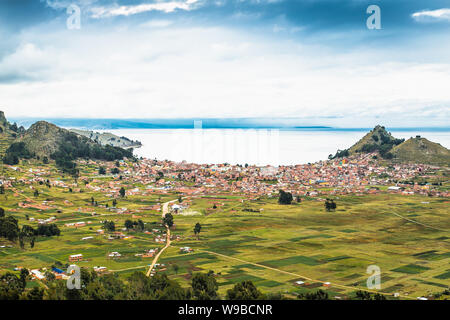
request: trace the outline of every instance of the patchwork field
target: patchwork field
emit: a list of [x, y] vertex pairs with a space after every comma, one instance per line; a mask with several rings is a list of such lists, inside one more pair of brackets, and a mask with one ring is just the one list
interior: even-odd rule
[[[163, 272], [187, 287], [193, 272], [213, 270], [216, 274], [222, 294], [236, 283], [245, 280], [252, 280], [261, 291], [268, 293], [284, 293], [292, 296], [320, 288], [328, 291], [331, 296], [352, 296], [359, 289], [367, 290], [366, 281], [369, 276], [366, 272], [368, 266], [375, 265], [381, 269], [381, 292], [391, 295], [398, 292], [401, 298], [414, 298], [442, 291], [450, 285], [450, 220], [448, 199], [382, 193], [377, 195], [335, 197], [338, 209], [334, 212], [325, 212], [323, 202], [318, 199], [307, 199], [291, 205], [279, 205], [274, 197], [251, 200], [239, 195], [223, 195], [189, 197], [191, 204], [189, 209], [194, 215], [174, 215], [175, 226], [172, 233], [181, 236], [181, 240], [175, 241], [162, 255], [159, 262], [165, 265]], [[82, 188], [82, 192], [69, 192], [66, 188], [39, 186], [39, 197], [34, 197], [30, 186], [18, 184], [17, 189], [0, 196], [1, 207], [18, 219], [20, 225], [26, 224], [36, 227], [37, 223], [26, 219], [57, 217], [56, 223], [61, 229], [60, 237], [38, 237], [33, 249], [28, 246], [24, 249], [0, 239], [0, 272], [12, 271], [17, 266], [32, 268], [48, 268], [56, 262], [67, 264], [69, 255], [82, 253], [85, 260], [76, 264], [87, 267], [103, 266], [125, 278], [136, 270], [144, 271], [153, 259], [134, 255], [155, 248], [162, 248], [163, 244], [154, 242], [155, 234], [130, 231], [121, 231], [133, 238], [108, 240], [107, 236], [97, 234], [96, 230], [103, 229], [102, 220], [114, 220], [117, 230], [123, 228], [125, 219], [143, 219], [147, 229], [163, 229], [161, 225], [161, 212], [143, 208], [176, 199], [179, 195], [164, 192], [147, 195], [131, 195], [118, 199], [118, 208], [133, 209], [135, 216], [111, 212], [103, 204], [111, 204], [112, 199], [103, 193]], [[24, 201], [37, 204], [47, 201], [48, 208], [19, 207], [19, 203]], [[87, 225], [77, 228], [64, 226], [69, 222], [85, 221]], [[203, 226], [198, 240], [193, 233], [193, 227], [198, 222]], [[179, 247], [192, 247], [193, 253], [181, 254]], [[114, 259], [107, 257], [114, 250], [123, 256]], [[92, 173], [96, 166], [86, 166], [84, 174]], [[112, 177], [99, 177], [99, 185]], [[97, 201], [97, 206], [91, 206], [91, 196]], [[305, 282], [300, 286], [294, 283], [300, 280]], [[138, 183], [132, 187], [144, 188]], [[94, 237], [87, 240], [81, 240], [85, 237]]]

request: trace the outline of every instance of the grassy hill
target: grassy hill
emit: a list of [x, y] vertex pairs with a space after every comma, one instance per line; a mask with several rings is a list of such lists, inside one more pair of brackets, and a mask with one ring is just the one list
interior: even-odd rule
[[395, 162], [405, 162], [445, 166], [450, 166], [450, 151], [439, 144], [420, 137], [412, 138], [407, 141], [403, 139], [397, 139], [390, 134], [383, 126], [377, 125], [374, 129], [369, 132], [361, 139], [348, 149], [338, 151], [335, 156], [329, 158], [344, 157], [351, 156], [360, 153], [368, 153], [377, 152], [385, 159], [392, 160]]
[[392, 149], [392, 153], [395, 159], [404, 162], [423, 163], [435, 165], [446, 166], [450, 166], [450, 150], [437, 143], [432, 142], [424, 138], [418, 137], [409, 139], [403, 143], [397, 146]]
[[104, 146], [86, 137], [81, 136], [46, 121], [39, 121], [35, 123], [27, 130], [8, 123], [2, 111], [0, 115], [0, 120], [2, 131], [0, 138], [3, 153], [2, 158], [3, 162], [9, 164], [17, 164], [21, 159], [35, 157], [33, 158], [41, 159], [46, 162], [50, 159], [55, 160], [57, 166], [66, 172], [73, 174], [77, 174], [76, 166], [73, 160], [78, 158], [108, 160], [109, 161], [121, 159], [125, 157], [132, 158], [132, 151], [108, 145]]
[[26, 147], [29, 151], [37, 156], [42, 157], [46, 156], [48, 157], [58, 150], [61, 144], [63, 144], [68, 139], [67, 133], [70, 133], [65, 129], [60, 128], [53, 124], [49, 123], [45, 121], [38, 121], [32, 125], [18, 141], [24, 142]]
[[361, 139], [351, 147], [348, 149], [351, 156], [352, 155], [361, 152], [371, 152], [377, 150], [381, 152], [385, 151], [389, 151], [393, 145], [400, 144], [404, 140], [394, 138], [383, 126], [377, 125], [374, 129], [369, 132]]

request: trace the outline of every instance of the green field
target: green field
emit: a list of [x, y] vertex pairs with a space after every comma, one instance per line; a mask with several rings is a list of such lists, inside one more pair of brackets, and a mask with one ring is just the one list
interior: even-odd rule
[[[187, 288], [193, 272], [213, 270], [218, 276], [219, 292], [223, 294], [237, 282], [251, 279], [262, 292], [281, 292], [289, 295], [322, 289], [327, 290], [331, 296], [350, 296], [357, 290], [366, 288], [368, 265], [377, 265], [381, 270], [381, 292], [391, 295], [396, 291], [405, 298], [422, 296], [441, 291], [450, 285], [450, 223], [448, 199], [387, 194], [383, 194], [335, 197], [338, 207], [335, 212], [325, 212], [322, 200], [311, 199], [290, 205], [279, 205], [276, 198], [262, 198], [253, 201], [239, 194], [189, 198], [192, 202], [190, 209], [197, 215], [175, 215], [175, 227], [172, 234], [183, 236], [164, 252], [159, 262], [167, 265], [166, 273]], [[38, 223], [26, 220], [26, 214], [30, 218], [47, 218], [56, 215], [61, 237], [39, 237], [34, 248], [20, 249], [17, 244], [0, 249], [0, 272], [12, 271], [16, 267], [38, 268], [49, 267], [56, 261], [67, 264], [69, 255], [82, 253], [86, 259], [77, 265], [88, 267], [103, 266], [125, 278], [136, 270], [144, 271], [153, 259], [134, 256], [149, 249], [164, 246], [155, 242], [153, 234], [123, 232], [135, 238], [110, 240], [103, 235], [97, 235], [95, 230], [103, 228], [101, 220], [114, 220], [118, 229], [123, 228], [125, 219], [131, 219], [131, 214], [117, 214], [101, 206], [113, 200], [100, 191], [93, 191], [80, 183], [83, 192], [69, 192], [67, 188], [53, 187], [31, 183], [41, 194], [36, 198], [27, 183], [16, 181], [16, 193], [9, 189], [5, 195], [0, 195], [1, 207], [20, 220], [19, 225], [28, 224], [36, 228]], [[163, 229], [160, 225], [161, 212], [141, 209], [151, 205], [177, 199], [179, 195], [168, 192], [148, 195], [134, 195], [118, 199], [118, 207], [133, 210], [149, 227]], [[18, 207], [18, 203], [28, 199], [40, 204], [47, 199], [53, 208], [44, 210]], [[73, 178], [58, 176], [57, 170], [51, 170], [46, 177], [73, 183]], [[82, 175], [93, 175], [98, 165], [93, 164], [84, 166]], [[99, 186], [114, 179], [110, 177], [98, 177], [90, 184]], [[79, 228], [65, 227], [66, 223], [78, 221], [91, 222]], [[196, 222], [201, 222], [202, 231], [198, 240], [192, 233]], [[144, 185], [127, 180], [128, 188], [146, 189]], [[190, 246], [195, 252], [181, 255], [179, 247]], [[122, 258], [112, 259], [107, 255], [113, 251], [121, 252]], [[90, 208], [99, 215], [94, 216], [89, 212], [82, 212], [79, 208]], [[26, 173], [8, 172], [11, 176], [26, 177]], [[94, 198], [100, 206], [92, 207], [90, 197]], [[306, 281], [303, 286], [294, 285], [297, 280]], [[8, 241], [1, 239], [0, 245], [12, 245]], [[331, 287], [323, 288], [323, 282], [331, 282]], [[214, 203], [220, 203], [217, 209], [211, 209]], [[243, 211], [250, 208], [260, 212]], [[91, 235], [91, 240], [80, 240]], [[175, 273], [175, 264], [179, 267]]]

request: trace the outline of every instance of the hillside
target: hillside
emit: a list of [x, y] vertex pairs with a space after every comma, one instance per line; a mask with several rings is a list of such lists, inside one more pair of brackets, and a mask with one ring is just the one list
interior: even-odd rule
[[133, 148], [138, 148], [142, 146], [141, 142], [131, 140], [125, 137], [120, 137], [111, 133], [107, 132], [102, 133], [86, 130], [73, 129], [69, 129], [70, 131], [82, 136], [86, 137], [102, 145], [108, 145], [122, 148], [126, 149]]
[[46, 121], [39, 121], [33, 124], [28, 130], [24, 130], [23, 127], [19, 128], [15, 125], [9, 125], [2, 111], [0, 121], [2, 125], [2, 132], [0, 138], [3, 148], [2, 159], [4, 163], [12, 165], [17, 163], [22, 159], [35, 158], [40, 159], [46, 162], [50, 159], [55, 160], [57, 166], [64, 171], [73, 174], [77, 174], [76, 165], [73, 161], [78, 158], [106, 160], [110, 161], [121, 159], [125, 157], [132, 158], [132, 151], [108, 145], [103, 146], [92, 140], [86, 137], [81, 136]]
[[19, 127], [18, 128], [16, 124], [10, 124], [7, 120], [3, 111], [0, 111], [0, 158], [3, 157], [6, 151], [9, 146], [16, 138], [19, 135], [25, 131], [23, 127]]
[[377, 150], [382, 151], [390, 151], [388, 149], [392, 148], [392, 145], [400, 144], [403, 140], [394, 138], [383, 126], [378, 125], [369, 132], [361, 139], [356, 143], [348, 149], [351, 156], [352, 155], [361, 152], [371, 152]]
[[439, 144], [420, 137], [411, 138], [407, 141], [393, 137], [383, 126], [377, 125], [374, 129], [369, 132], [355, 144], [348, 149], [338, 151], [334, 157], [330, 155], [330, 159], [345, 157], [354, 155], [360, 153], [368, 153], [377, 152], [383, 159], [392, 160], [396, 162], [408, 162], [433, 165], [450, 166], [450, 151]]
[[68, 138], [68, 131], [64, 129], [60, 128], [55, 125], [45, 121], [38, 121], [31, 126], [24, 134], [23, 136], [19, 138], [17, 142], [24, 142], [27, 149], [33, 154], [37, 156], [42, 157], [46, 156], [49, 157], [55, 152], [59, 149], [60, 145], [64, 143]]
[[392, 159], [393, 157], [392, 153], [390, 152], [394, 146], [401, 144], [405, 139], [397, 139], [390, 134], [385, 128], [386, 127], [378, 125], [369, 132], [362, 138], [356, 143], [349, 148], [344, 150], [338, 150], [335, 156], [330, 155], [329, 157], [330, 159], [342, 157], [351, 156], [360, 153], [367, 153], [378, 152], [383, 158], [388, 159]]
[[409, 162], [420, 163], [444, 166], [450, 166], [450, 150], [437, 143], [432, 142], [424, 138], [417, 136], [417, 137], [409, 139], [403, 143], [395, 147], [391, 151], [395, 159], [404, 162]]

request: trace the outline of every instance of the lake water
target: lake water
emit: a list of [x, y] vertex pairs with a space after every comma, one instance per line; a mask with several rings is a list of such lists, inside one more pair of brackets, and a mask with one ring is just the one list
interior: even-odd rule
[[[335, 154], [336, 150], [348, 148], [365, 135], [368, 131], [355, 129], [347, 130], [311, 130], [229, 129], [117, 129], [119, 130], [106, 130], [117, 135], [141, 141], [143, 146], [135, 150], [135, 154], [147, 158], [162, 160], [166, 159], [180, 162], [184, 160], [193, 163], [219, 163], [269, 165], [283, 165], [302, 164], [327, 159], [329, 154]], [[394, 137], [407, 139], [419, 135], [450, 149], [450, 131], [426, 131], [418, 129], [416, 130], [398, 131], [390, 130]]]

